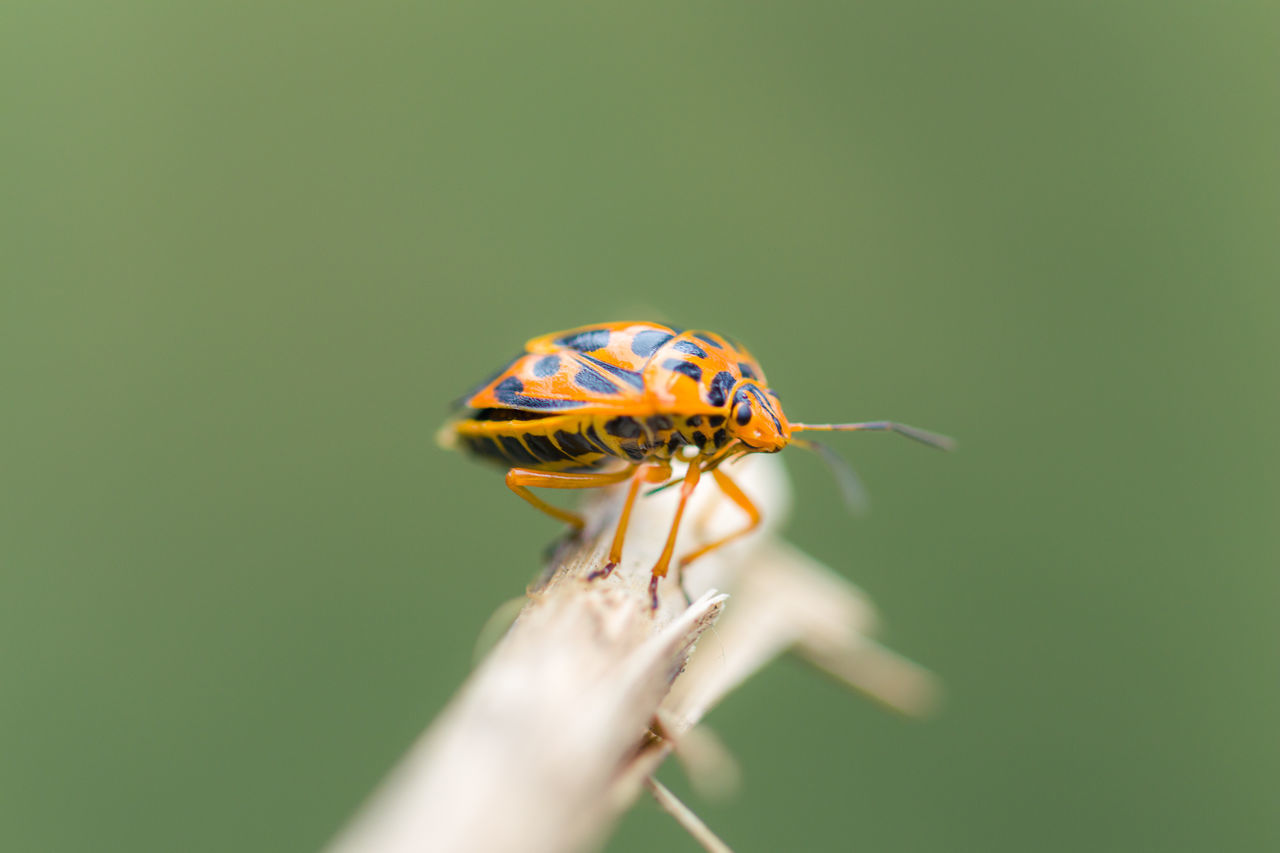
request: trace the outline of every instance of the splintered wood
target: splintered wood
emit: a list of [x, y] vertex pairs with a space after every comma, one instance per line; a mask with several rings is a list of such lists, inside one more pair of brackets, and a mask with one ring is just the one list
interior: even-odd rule
[[[779, 460], [759, 453], [731, 466], [734, 477], [765, 513], [761, 529], [661, 582], [658, 612], [649, 607], [649, 570], [662, 549], [678, 489], [668, 489], [636, 503], [622, 564], [607, 578], [588, 582], [587, 574], [605, 563], [622, 494], [618, 488], [600, 493], [586, 506], [587, 534], [562, 546], [510, 629], [330, 848], [335, 853], [587, 851], [601, 848], [614, 823], [646, 787], [708, 850], [728, 850], [692, 812], [650, 777], [674, 748], [699, 791], [731, 785], [737, 767], [714, 736], [694, 727], [724, 696], [779, 654], [790, 650], [887, 706], [912, 715], [927, 713], [937, 695], [931, 675], [870, 640], [877, 619], [866, 597], [849, 583], [776, 537], [789, 505], [789, 488]], [[744, 524], [743, 514], [707, 482], [690, 503], [676, 554], [685, 553]]]

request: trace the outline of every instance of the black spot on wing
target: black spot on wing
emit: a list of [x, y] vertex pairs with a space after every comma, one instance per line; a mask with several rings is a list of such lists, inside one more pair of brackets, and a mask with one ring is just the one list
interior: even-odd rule
[[708, 438], [701, 430], [697, 431], [694, 431], [692, 435], [693, 443], [700, 449], [704, 448], [707, 444]]
[[494, 387], [494, 394], [500, 402], [510, 407], [535, 410], [554, 411], [562, 411], [576, 408], [586, 405], [584, 401], [530, 397], [523, 394], [524, 384], [516, 377], [509, 377]]
[[560, 364], [560, 356], [552, 354], [539, 358], [534, 364], [532, 370], [535, 377], [544, 378], [554, 375], [559, 370]]
[[524, 386], [522, 381], [516, 377], [509, 377], [498, 384], [494, 389], [494, 395], [500, 402], [511, 404], [520, 396]]
[[662, 345], [674, 337], [670, 332], [650, 329], [639, 332], [633, 338], [631, 344], [632, 352], [641, 357], [648, 358]]
[[701, 425], [702, 421], [702, 415], [694, 415], [687, 418], [686, 422], [688, 426], [696, 427]]
[[512, 405], [519, 405], [525, 408], [546, 411], [565, 411], [579, 408], [586, 405], [586, 401], [570, 400], [561, 400], [545, 398], [537, 398], [520, 395], [512, 403]]
[[722, 349], [722, 344], [709, 334], [701, 332], [692, 332], [693, 336], [717, 349]]
[[740, 372], [743, 377], [749, 379], [758, 379], [758, 376], [750, 365], [744, 362], [739, 362], [738, 367]]
[[619, 390], [617, 385], [610, 381], [599, 372], [590, 367], [582, 367], [575, 376], [574, 381], [579, 387], [592, 392], [606, 394], [617, 394]]
[[521, 465], [537, 465], [540, 461], [516, 437], [508, 435], [501, 435], [500, 439], [506, 455], [513, 461]]
[[672, 347], [673, 350], [684, 354], [693, 355], [702, 358], [707, 358], [707, 352], [701, 347], [689, 340], [682, 340], [676, 342]]
[[707, 400], [712, 406], [719, 407], [726, 403], [728, 392], [736, 382], [736, 377], [727, 371], [720, 371], [712, 380], [707, 393]]
[[609, 364], [589, 355], [584, 354], [580, 357], [600, 370], [607, 372], [612, 376], [622, 381], [637, 390], [644, 390], [644, 381], [641, 373]]
[[556, 344], [581, 352], [590, 352], [608, 347], [611, 332], [607, 329], [595, 329], [583, 331], [556, 339]]
[[667, 443], [667, 450], [673, 452], [689, 442], [678, 432], [674, 432], [670, 437]]
[[708, 425], [712, 428], [716, 428], [720, 426], [724, 423], [725, 417], [718, 415], [712, 415], [708, 417]]
[[701, 380], [702, 376], [702, 370], [698, 365], [679, 359], [672, 358], [665, 361], [662, 366], [668, 370], [688, 376], [696, 382]]
[[614, 418], [604, 424], [605, 431], [611, 435], [621, 438], [638, 438], [643, 432], [641, 425], [634, 418], [623, 416]]
[[725, 429], [718, 429], [712, 438], [714, 445], [718, 448], [723, 446], [727, 440], [727, 434]]

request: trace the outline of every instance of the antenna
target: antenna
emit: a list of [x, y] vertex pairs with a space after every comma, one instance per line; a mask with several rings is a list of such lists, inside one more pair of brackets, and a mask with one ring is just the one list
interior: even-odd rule
[[812, 424], [794, 423], [790, 425], [792, 432], [807, 431], [891, 431], [925, 444], [943, 450], [950, 451], [955, 448], [955, 441], [951, 438], [907, 425], [890, 421], [873, 421], [866, 422], [839, 424]]

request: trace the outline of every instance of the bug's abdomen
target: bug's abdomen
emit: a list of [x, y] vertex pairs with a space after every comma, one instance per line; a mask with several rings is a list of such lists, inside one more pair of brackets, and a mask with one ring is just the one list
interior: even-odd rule
[[460, 446], [470, 453], [504, 466], [553, 471], [584, 471], [610, 467], [619, 460], [638, 461], [646, 457], [650, 450], [646, 433], [636, 419], [624, 416], [572, 415], [543, 416], [516, 410], [486, 409], [475, 412], [473, 417], [457, 422], [454, 427]]

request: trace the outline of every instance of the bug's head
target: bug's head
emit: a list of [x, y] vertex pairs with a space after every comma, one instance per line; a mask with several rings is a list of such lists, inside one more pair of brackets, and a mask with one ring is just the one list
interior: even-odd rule
[[791, 428], [774, 395], [753, 380], [743, 380], [735, 386], [730, 402], [727, 426], [730, 434], [752, 450], [767, 452], [778, 452], [790, 442]]

